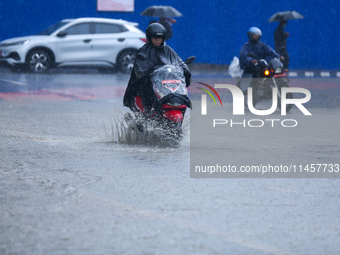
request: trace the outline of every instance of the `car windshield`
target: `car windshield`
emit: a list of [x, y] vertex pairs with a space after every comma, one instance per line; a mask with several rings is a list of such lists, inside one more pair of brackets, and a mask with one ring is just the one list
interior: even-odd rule
[[55, 24], [50, 26], [38, 34], [39, 35], [49, 35], [51, 34], [58, 29], [63, 26], [69, 23], [70, 22], [64, 21], [60, 21], [62, 22], [59, 22]]

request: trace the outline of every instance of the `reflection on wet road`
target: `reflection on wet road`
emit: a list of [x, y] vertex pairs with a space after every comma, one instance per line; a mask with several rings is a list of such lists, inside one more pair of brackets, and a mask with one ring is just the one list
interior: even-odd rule
[[[50, 74], [43, 74], [39, 75], [26, 73], [20, 74], [15, 74], [0, 69], [0, 98], [6, 100], [32, 99], [35, 100], [56, 101], [60, 100], [64, 101], [76, 99], [84, 100], [88, 100], [104, 98], [113, 98], [122, 97], [129, 79], [129, 75], [115, 74], [101, 74], [91, 69], [88, 71], [73, 69], [70, 73], [62, 69]], [[313, 107], [340, 108], [340, 78], [290, 78], [290, 86], [304, 88], [308, 89], [312, 94], [312, 100], [305, 105], [309, 107]], [[190, 94], [199, 94], [202, 92], [195, 86], [195, 82], [204, 82], [213, 86], [216, 84], [236, 84], [235, 80], [227, 77], [223, 78], [215, 78], [215, 76], [205, 76], [201, 78], [193, 76], [193, 86], [189, 87]], [[226, 97], [230, 101], [232, 97]]]
[[108, 98], [120, 96], [124, 93], [129, 77], [125, 75], [105, 75], [92, 72], [87, 73], [81, 70], [77, 72], [69, 73], [43, 74], [41, 75], [22, 73], [24, 74], [13, 74], [8, 72], [4, 73], [0, 73], [0, 98], [7, 100], [15, 100], [16, 97], [49, 100], [60, 100], [81, 99], [87, 100], [101, 98]]

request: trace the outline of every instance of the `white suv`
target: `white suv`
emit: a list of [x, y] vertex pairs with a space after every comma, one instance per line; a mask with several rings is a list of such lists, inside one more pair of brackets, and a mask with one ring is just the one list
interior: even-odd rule
[[134, 23], [122, 20], [99, 18], [80, 18], [76, 19], [65, 19], [58, 23], [47, 28], [38, 35], [14, 38], [5, 40], [0, 43], [0, 61], [5, 61], [13, 67], [23, 66], [32, 72], [38, 73], [42, 73], [53, 67], [70, 66], [94, 66], [100, 68], [106, 68], [119, 70], [123, 73], [130, 73], [132, 69], [137, 50], [146, 43], [145, 34], [137, 28], [138, 23]]

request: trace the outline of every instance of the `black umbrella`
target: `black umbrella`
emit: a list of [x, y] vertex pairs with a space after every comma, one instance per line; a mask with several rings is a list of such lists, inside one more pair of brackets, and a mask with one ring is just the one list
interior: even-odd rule
[[151, 6], [147, 8], [140, 14], [144, 16], [157, 17], [179, 17], [183, 15], [180, 12], [174, 8], [170, 6]]
[[299, 13], [295, 11], [285, 11], [283, 12], [278, 12], [273, 15], [272, 16], [268, 21], [269, 22], [275, 22], [285, 20], [299, 19], [303, 19], [305, 17]]

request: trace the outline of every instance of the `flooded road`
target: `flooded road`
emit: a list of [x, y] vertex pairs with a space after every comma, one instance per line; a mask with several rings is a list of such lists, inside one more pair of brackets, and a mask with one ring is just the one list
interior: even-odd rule
[[[129, 77], [115, 74], [100, 74], [94, 71], [86, 72], [55, 73], [47, 75], [34, 76], [27, 74], [0, 73], [0, 153], [0, 254], [309, 254], [337, 254], [340, 249], [339, 179], [273, 179], [225, 179], [200, 179], [190, 178], [190, 138], [189, 121], [185, 122], [186, 134], [178, 148], [139, 144], [125, 144], [123, 140], [117, 142], [120, 124], [127, 109], [122, 106], [122, 97]], [[311, 105], [317, 113], [330, 118], [340, 118], [337, 99], [340, 89], [331, 85], [328, 89], [312, 88], [312, 94], [316, 96]], [[339, 145], [326, 150], [339, 156]], [[316, 130], [312, 126], [305, 132], [318, 133], [324, 130]], [[197, 77], [193, 79], [209, 83], [209, 78]], [[333, 95], [334, 99], [325, 104], [325, 96]], [[339, 133], [334, 133], [334, 140], [340, 142]], [[290, 115], [299, 114], [299, 110], [295, 107]], [[246, 142], [249, 138], [244, 135], [239, 142]]]

